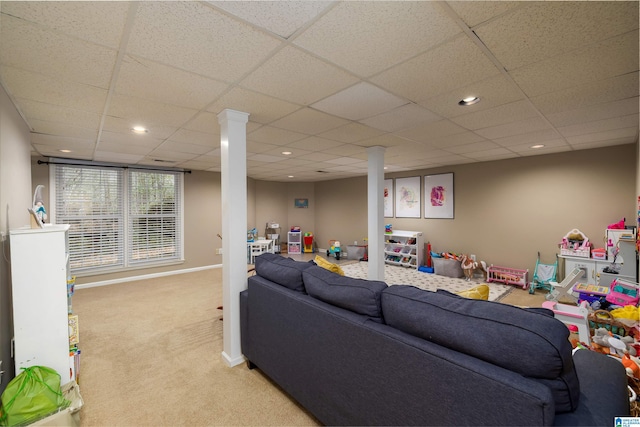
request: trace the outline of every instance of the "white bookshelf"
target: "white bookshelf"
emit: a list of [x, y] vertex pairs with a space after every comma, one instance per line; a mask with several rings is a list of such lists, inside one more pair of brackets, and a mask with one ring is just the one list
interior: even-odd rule
[[413, 268], [418, 268], [424, 261], [423, 247], [424, 245], [422, 232], [414, 231], [395, 230], [391, 233], [384, 233], [385, 246], [384, 251], [385, 259], [385, 263], [395, 265]]

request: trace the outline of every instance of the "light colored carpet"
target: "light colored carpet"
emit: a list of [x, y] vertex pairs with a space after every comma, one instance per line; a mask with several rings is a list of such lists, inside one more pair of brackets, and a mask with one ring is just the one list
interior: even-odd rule
[[[422, 272], [414, 268], [410, 268], [385, 264], [385, 277], [384, 281], [389, 285], [409, 285], [431, 291], [442, 289], [452, 292], [457, 292], [469, 289], [481, 283], [485, 283], [482, 278], [473, 278], [470, 282], [463, 278], [452, 278], [435, 274]], [[368, 262], [356, 262], [340, 266], [347, 276], [357, 278], [368, 279]], [[489, 286], [489, 300], [494, 301], [499, 301], [511, 292], [514, 288], [513, 286], [496, 283], [487, 283]]]
[[244, 363], [230, 369], [222, 359], [222, 311], [215, 308], [222, 304], [222, 269], [214, 269], [197, 272], [86, 289], [77, 289], [73, 298], [74, 311], [79, 315], [81, 360], [80, 389], [85, 405], [80, 412], [81, 426], [313, 426], [319, 423], [257, 369], [249, 370]]

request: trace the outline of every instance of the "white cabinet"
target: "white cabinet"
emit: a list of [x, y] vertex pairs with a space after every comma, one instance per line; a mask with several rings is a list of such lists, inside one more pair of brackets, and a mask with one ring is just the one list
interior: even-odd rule
[[579, 280], [580, 283], [584, 283], [596, 285], [598, 282], [599, 275], [606, 266], [610, 265], [610, 262], [603, 260], [598, 260], [589, 258], [585, 258], [564, 256], [559, 257], [564, 259], [564, 269], [565, 275], [577, 268], [585, 272]]
[[67, 282], [69, 278], [68, 251], [68, 233], [69, 225], [49, 225], [41, 229], [18, 229], [10, 231], [11, 274], [13, 311], [15, 372], [17, 376], [21, 372], [20, 368], [38, 365], [46, 366], [56, 370], [61, 375], [61, 385], [68, 383], [74, 376], [74, 365], [70, 361], [69, 320], [68, 313]]
[[289, 254], [301, 254], [302, 247], [301, 232], [288, 232], [288, 237], [287, 250]]
[[407, 267], [418, 268], [424, 262], [423, 249], [423, 241], [422, 232], [414, 231], [409, 231], [397, 230], [390, 233], [385, 233], [385, 246], [384, 250], [385, 258], [385, 263], [393, 265], [399, 265]]

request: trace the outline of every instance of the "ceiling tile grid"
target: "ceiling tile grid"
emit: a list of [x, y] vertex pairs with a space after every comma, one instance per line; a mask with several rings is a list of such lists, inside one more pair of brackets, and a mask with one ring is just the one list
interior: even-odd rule
[[[384, 146], [387, 172], [470, 163], [638, 142], [639, 67], [638, 2], [436, 1], [184, 1], [158, 2], [102, 1], [4, 1], [0, 2], [0, 83], [30, 128], [34, 155], [215, 171], [220, 171], [220, 127], [217, 115], [225, 109], [247, 112], [247, 174], [256, 179], [311, 182], [367, 174], [367, 147]], [[479, 102], [465, 107], [458, 102], [467, 96], [479, 96]], [[140, 136], [132, 133], [133, 126], [145, 126], [148, 130]]]

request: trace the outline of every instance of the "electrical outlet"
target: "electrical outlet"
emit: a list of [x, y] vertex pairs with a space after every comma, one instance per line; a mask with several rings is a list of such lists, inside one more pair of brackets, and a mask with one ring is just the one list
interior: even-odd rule
[[0, 241], [4, 242], [5, 241], [7, 237], [7, 233], [4, 231], [0, 231]]
[[219, 255], [221, 255], [223, 253], [223, 249], [221, 248], [217, 248], [216, 250], [216, 254]]

